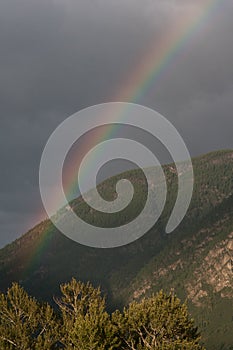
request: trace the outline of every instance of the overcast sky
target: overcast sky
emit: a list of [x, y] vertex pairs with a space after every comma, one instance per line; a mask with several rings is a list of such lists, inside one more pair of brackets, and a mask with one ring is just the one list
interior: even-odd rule
[[[151, 48], [161, 44], [175, 24], [182, 22], [185, 16], [203, 7], [204, 0], [49, 0], [0, 0], [0, 122], [0, 157], [1, 161], [0, 180], [0, 247], [11, 241], [23, 233], [39, 220], [42, 209], [38, 183], [39, 164], [44, 145], [55, 128], [70, 115], [85, 107], [114, 100], [116, 93], [123, 85], [129, 75]], [[137, 102], [155, 109], [171, 121], [183, 137], [191, 154], [196, 155], [218, 149], [233, 148], [232, 134], [233, 128], [232, 108], [233, 104], [233, 20], [233, 0], [220, 0], [217, 10], [212, 11], [196, 32], [185, 44], [167, 70], [147, 91]]]

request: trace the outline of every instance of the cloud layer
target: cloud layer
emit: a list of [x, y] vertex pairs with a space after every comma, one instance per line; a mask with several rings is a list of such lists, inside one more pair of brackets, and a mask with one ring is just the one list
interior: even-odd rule
[[[54, 128], [67, 117], [80, 109], [91, 105], [110, 101], [123, 86], [126, 78], [151, 47], [160, 43], [171, 26], [182, 21], [185, 15], [195, 14], [199, 5], [203, 7], [203, 1], [146, 0], [142, 2], [135, 0], [103, 0], [55, 1], [3, 0], [0, 4], [0, 87], [1, 125], [0, 134], [1, 146], [0, 150], [1, 166], [0, 189], [1, 193], [0, 208], [1, 227], [0, 246], [12, 240], [37, 221], [42, 210], [38, 186], [38, 173], [40, 157], [45, 143]], [[138, 102], [157, 110], [171, 121], [178, 129], [184, 138], [192, 155], [223, 148], [232, 148], [233, 73], [232, 69], [233, 55], [232, 35], [233, 29], [233, 4], [231, 0], [219, 2], [218, 10], [213, 10], [181, 51], [168, 70], [157, 83], [151, 85], [146, 94]]]

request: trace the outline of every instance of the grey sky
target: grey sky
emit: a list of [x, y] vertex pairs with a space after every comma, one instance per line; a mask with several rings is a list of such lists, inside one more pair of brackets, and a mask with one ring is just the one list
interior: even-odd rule
[[[176, 22], [182, 21], [185, 15], [196, 9], [204, 1], [162, 0], [77, 0], [56, 0], [52, 1], [20, 0], [0, 0], [0, 122], [0, 157], [1, 161], [0, 178], [0, 247], [11, 241], [39, 220], [39, 214], [42, 209], [38, 186], [38, 173], [40, 157], [46, 141], [57, 125], [70, 115], [85, 107], [104, 102], [109, 102], [122, 86], [132, 70], [151, 47], [162, 41], [170, 27]], [[157, 110], [171, 121], [177, 128], [183, 137], [192, 155], [198, 154], [217, 149], [232, 148], [233, 111], [233, 44], [232, 40], [233, 26], [233, 0], [221, 0], [217, 11], [213, 11], [196, 33], [186, 44], [167, 71], [147, 92], [138, 102]]]

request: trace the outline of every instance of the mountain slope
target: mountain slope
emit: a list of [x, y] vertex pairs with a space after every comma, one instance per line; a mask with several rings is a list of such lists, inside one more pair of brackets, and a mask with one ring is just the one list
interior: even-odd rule
[[[209, 349], [229, 349], [233, 342], [233, 216], [233, 151], [219, 151], [194, 159], [195, 187], [190, 209], [181, 225], [170, 235], [165, 234], [164, 230], [175, 201], [177, 192], [177, 179], [175, 166], [169, 165], [164, 167], [168, 185], [168, 200], [162, 216], [154, 227], [144, 237], [133, 243], [123, 247], [104, 250], [85, 247], [71, 241], [56, 230], [49, 220], [45, 220], [13, 243], [0, 250], [0, 289], [5, 290], [12, 281], [19, 281], [32, 294], [41, 299], [51, 300], [51, 296], [59, 293], [58, 288], [59, 284], [73, 277], [85, 281], [89, 280], [96, 285], [100, 285], [108, 296], [109, 308], [120, 307], [131, 300], [140, 298], [162, 288], [167, 290], [174, 288], [180, 298], [187, 299], [192, 313], [203, 332], [205, 342]], [[72, 209], [85, 219], [100, 225], [107, 220], [107, 226], [116, 226], [135, 217], [141, 211], [146, 195], [147, 186], [142, 171], [134, 170], [107, 180], [99, 186], [99, 190], [106, 199], [114, 198], [116, 181], [121, 177], [127, 178], [134, 184], [135, 194], [132, 202], [123, 214], [105, 216], [92, 210], [79, 198], [71, 203]], [[65, 215], [65, 210], [61, 209], [60, 215]]]

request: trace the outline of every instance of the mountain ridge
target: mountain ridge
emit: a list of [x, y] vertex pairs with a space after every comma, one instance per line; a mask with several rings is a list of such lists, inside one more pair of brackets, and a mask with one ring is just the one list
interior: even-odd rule
[[[179, 227], [170, 235], [165, 234], [165, 226], [175, 201], [177, 192], [177, 178], [174, 164], [163, 166], [168, 185], [168, 199], [163, 214], [154, 227], [147, 234], [137, 241], [126, 246], [107, 250], [85, 247], [71, 241], [56, 230], [48, 219], [43, 221], [17, 240], [0, 250], [0, 289], [4, 290], [14, 281], [20, 282], [31, 294], [48, 301], [48, 295], [59, 294], [58, 288], [59, 284], [68, 281], [72, 276], [85, 282], [89, 280], [95, 285], [100, 285], [108, 297], [109, 308], [120, 307], [134, 299], [139, 299], [162, 288], [166, 290], [173, 288], [182, 300], [187, 300], [191, 311], [203, 333], [203, 337], [208, 350], [230, 349], [233, 344], [233, 261], [232, 241], [233, 223], [233, 150], [226, 150], [210, 153], [193, 159], [195, 182], [193, 197], [188, 213]], [[134, 214], [140, 211], [140, 204], [145, 197], [146, 189], [145, 179], [141, 170], [133, 170], [104, 181], [98, 188], [105, 199], [115, 198], [115, 184], [119, 178], [126, 177], [134, 184], [136, 193], [133, 204], [126, 213], [129, 219]], [[101, 224], [102, 217], [98, 213], [91, 211], [79, 197], [70, 203], [74, 211], [79, 210], [82, 216]], [[111, 216], [108, 223], [117, 225], [122, 218]]]

